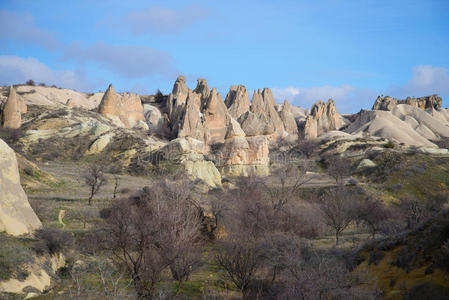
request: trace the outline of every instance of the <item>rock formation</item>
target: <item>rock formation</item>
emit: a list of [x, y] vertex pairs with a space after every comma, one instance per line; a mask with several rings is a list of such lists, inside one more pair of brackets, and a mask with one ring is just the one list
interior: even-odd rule
[[304, 137], [308, 139], [315, 139], [323, 133], [328, 131], [340, 129], [343, 125], [341, 117], [336, 108], [333, 100], [329, 99], [327, 103], [320, 101], [317, 102], [312, 106], [310, 114], [306, 119], [304, 126]]
[[224, 142], [227, 130], [227, 126], [229, 123], [229, 115], [226, 107], [223, 100], [220, 95], [215, 88], [213, 88], [205, 104], [205, 109], [203, 113], [205, 120], [205, 127], [207, 131], [205, 141], [208, 144], [220, 143]]
[[383, 98], [380, 96], [378, 96], [372, 108], [372, 110], [384, 110], [391, 111], [397, 104], [397, 100], [389, 96], [387, 96]]
[[139, 96], [135, 94], [130, 94], [126, 93], [122, 95], [117, 94], [113, 88], [112, 84], [110, 84], [102, 99], [98, 109], [99, 113], [108, 117], [117, 118], [122, 122], [124, 126], [129, 128], [133, 127], [139, 123], [139, 121], [146, 121], [143, 113], [143, 107]]
[[260, 90], [254, 91], [250, 111], [244, 114], [239, 118], [242, 128], [248, 136], [263, 135], [269, 135], [271, 139], [275, 139], [284, 136], [284, 126], [282, 121], [274, 106], [274, 97], [273, 97], [270, 89], [265, 88], [262, 92]]
[[287, 100], [285, 100], [283, 104], [282, 109], [280, 112], [280, 117], [284, 125], [285, 130], [289, 136], [290, 134], [293, 140], [298, 138], [298, 128], [295, 119], [291, 110], [291, 106]]
[[384, 97], [378, 96], [372, 108], [374, 110], [381, 110], [392, 111], [396, 105], [401, 104], [405, 104], [422, 109], [422, 110], [429, 109], [433, 109], [440, 110], [442, 107], [442, 98], [437, 95], [432, 95], [416, 98], [412, 97], [408, 97], [404, 100], [398, 100], [389, 96]]
[[29, 234], [42, 226], [40, 221], [29, 204], [27, 197], [20, 183], [20, 178], [16, 156], [14, 152], [4, 141], [0, 140], [0, 211], [0, 232], [4, 231], [8, 234], [16, 236], [24, 234]]
[[19, 129], [21, 126], [21, 114], [27, 112], [27, 107], [23, 100], [17, 95], [15, 90], [13, 86], [10, 86], [9, 90], [9, 94], [5, 104], [4, 105], [1, 115], [1, 124], [3, 128], [14, 129]]
[[244, 85], [239, 85], [237, 86], [231, 86], [225, 100], [225, 105], [227, 106], [229, 114], [235, 119], [237, 120], [240, 116], [249, 111], [250, 106], [248, 93]]

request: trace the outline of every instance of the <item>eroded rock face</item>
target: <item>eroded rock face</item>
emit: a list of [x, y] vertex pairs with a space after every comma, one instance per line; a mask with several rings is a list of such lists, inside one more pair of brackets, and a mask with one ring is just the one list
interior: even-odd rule
[[285, 131], [294, 138], [298, 139], [298, 128], [295, 119], [291, 110], [291, 106], [287, 100], [285, 100], [281, 111], [280, 113], [280, 117], [284, 125]]
[[391, 97], [387, 96], [383, 98], [380, 96], [378, 96], [372, 108], [372, 110], [384, 110], [391, 111], [397, 104], [397, 100]]
[[17, 95], [15, 89], [11, 86], [9, 89], [9, 94], [6, 102], [3, 108], [1, 116], [1, 123], [3, 128], [14, 129], [19, 129], [21, 126], [21, 117], [22, 113], [27, 113], [27, 107], [23, 100]]
[[129, 128], [133, 127], [139, 123], [139, 121], [146, 121], [143, 112], [143, 107], [139, 96], [135, 94], [130, 94], [126, 93], [122, 95], [117, 94], [113, 88], [112, 84], [110, 84], [102, 99], [98, 109], [99, 113], [105, 116], [114, 118], [115, 117], [120, 119], [124, 126]]
[[405, 104], [425, 110], [426, 109], [433, 109], [440, 110], [442, 107], [442, 98], [437, 95], [429, 95], [431, 96], [418, 97], [420, 98], [408, 97], [403, 100], [398, 100], [389, 96], [384, 97], [378, 96], [373, 106], [372, 110], [382, 110], [391, 111], [399, 104]]
[[239, 85], [237, 86], [231, 86], [225, 100], [225, 105], [227, 106], [229, 114], [235, 119], [238, 119], [240, 116], [249, 111], [250, 106], [248, 93], [244, 85]]
[[343, 125], [341, 117], [336, 108], [334, 101], [330, 98], [327, 103], [320, 101], [317, 102], [312, 106], [310, 114], [306, 119], [304, 127], [304, 137], [308, 139], [315, 139], [323, 133], [328, 131], [340, 129]]
[[211, 92], [206, 104], [204, 112], [206, 132], [206, 137], [205, 142], [210, 145], [210, 144], [219, 143], [223, 142], [226, 135], [227, 130], [227, 126], [229, 123], [229, 115], [227, 109], [221, 96], [217, 93], [215, 87]]
[[27, 197], [20, 183], [20, 179], [16, 157], [14, 152], [4, 141], [0, 140], [0, 224], [0, 231], [6, 231], [6, 233], [16, 236], [24, 234], [29, 234], [42, 226], [40, 221], [29, 204]]

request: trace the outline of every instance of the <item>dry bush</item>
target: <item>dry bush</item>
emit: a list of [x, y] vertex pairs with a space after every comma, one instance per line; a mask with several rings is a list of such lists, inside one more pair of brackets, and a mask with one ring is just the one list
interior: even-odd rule
[[187, 181], [176, 181], [160, 180], [131, 197], [116, 201], [111, 208], [110, 215], [101, 231], [99, 238], [102, 248], [110, 253], [117, 265], [121, 266], [132, 279], [138, 299], [150, 298], [154, 296], [157, 291], [157, 286], [162, 280], [164, 270], [170, 269], [173, 279], [179, 282], [179, 287], [197, 267], [200, 257], [197, 253], [201, 240], [200, 235], [201, 217], [199, 209], [191, 194], [191, 184]]
[[91, 164], [86, 170], [84, 174], [84, 180], [89, 189], [90, 194], [88, 200], [88, 204], [90, 207], [93, 197], [97, 194], [101, 187], [107, 183], [107, 179], [104, 173], [104, 166], [100, 163], [96, 164]]

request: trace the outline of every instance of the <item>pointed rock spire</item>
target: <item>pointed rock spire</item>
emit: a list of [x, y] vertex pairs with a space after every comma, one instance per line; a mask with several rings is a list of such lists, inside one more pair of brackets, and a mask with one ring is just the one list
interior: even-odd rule
[[27, 108], [25, 104], [21, 98], [17, 96], [16, 92], [13, 86], [10, 86], [9, 93], [7, 100], [3, 108], [1, 119], [2, 127], [12, 129], [17, 129], [21, 127], [21, 114], [26, 112]]
[[225, 100], [225, 104], [227, 107], [230, 114], [233, 118], [238, 119], [242, 115], [248, 111], [250, 106], [248, 93], [244, 85], [239, 85], [237, 86], [231, 86]]

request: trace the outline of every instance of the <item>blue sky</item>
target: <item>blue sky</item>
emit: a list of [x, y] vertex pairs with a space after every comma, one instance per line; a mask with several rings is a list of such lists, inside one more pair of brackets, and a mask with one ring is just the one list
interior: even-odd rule
[[164, 92], [170, 92], [174, 81], [180, 73], [186, 76], [190, 87], [194, 88], [198, 77], [206, 78], [211, 87], [217, 87], [224, 97], [230, 85], [243, 84], [250, 90], [266, 87], [272, 88], [278, 102], [286, 98], [296, 105], [308, 108], [317, 100], [334, 99], [340, 112], [355, 112], [363, 108], [369, 108], [380, 93], [397, 97], [420, 96], [437, 93], [445, 99], [449, 98], [449, 0], [389, 0], [264, 1], [143, 1], [89, 0], [65, 1], [0, 0], [0, 85], [24, 82], [29, 79], [84, 91], [103, 90], [112, 82], [117, 90], [153, 94], [158, 87]]

